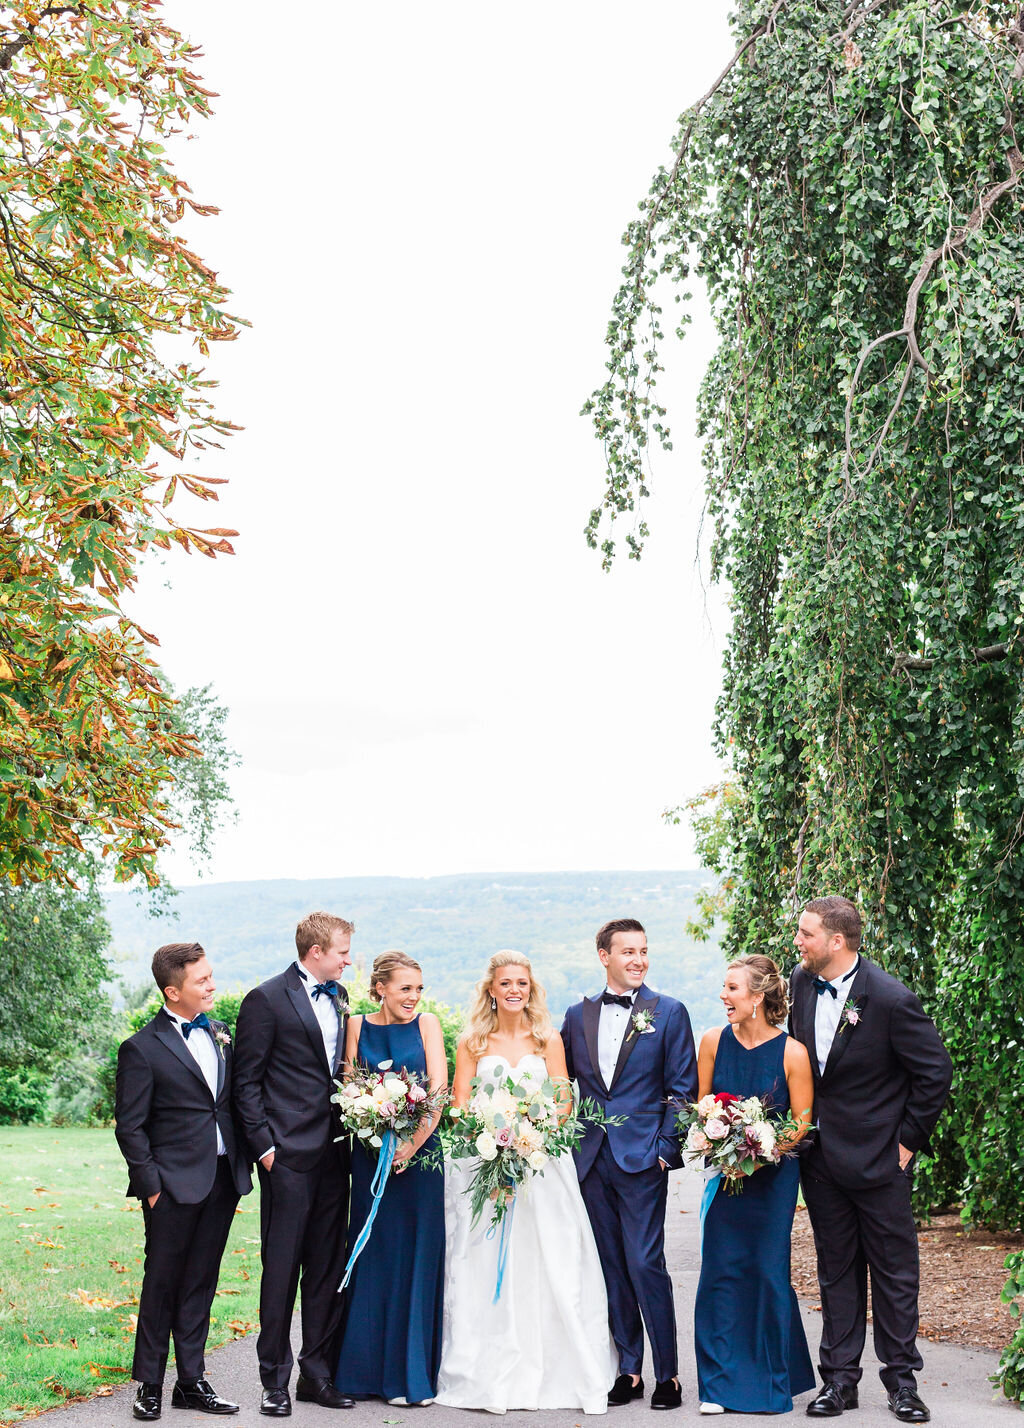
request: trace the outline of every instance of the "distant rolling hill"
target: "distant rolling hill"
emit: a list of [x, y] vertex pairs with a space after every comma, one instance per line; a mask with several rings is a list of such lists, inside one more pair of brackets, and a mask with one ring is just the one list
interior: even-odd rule
[[694, 910], [694, 894], [707, 876], [697, 871], [601, 872], [465, 874], [423, 879], [380, 877], [214, 883], [184, 888], [173, 901], [171, 915], [153, 919], [137, 895], [116, 890], [107, 897], [115, 955], [131, 979], [145, 980], [153, 949], [173, 940], [199, 940], [210, 954], [220, 990], [250, 986], [281, 970], [294, 956], [294, 928], [301, 915], [317, 908], [334, 912], [356, 923], [353, 951], [355, 963], [366, 971], [377, 953], [392, 947], [409, 951], [422, 963], [428, 993], [457, 1007], [465, 1004], [491, 953], [509, 947], [528, 954], [558, 1017], [571, 1002], [601, 986], [602, 972], [594, 948], [594, 934], [603, 921], [619, 916], [638, 917], [647, 930], [651, 956], [650, 984], [687, 1002], [697, 1031], [723, 1021], [717, 997], [723, 971], [718, 943], [695, 944], [683, 929]]

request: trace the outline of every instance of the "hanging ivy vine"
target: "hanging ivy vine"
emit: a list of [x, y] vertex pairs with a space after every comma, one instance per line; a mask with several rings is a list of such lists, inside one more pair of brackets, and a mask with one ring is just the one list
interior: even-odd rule
[[698, 399], [716, 577], [730, 586], [733, 618], [714, 733], [732, 771], [714, 854], [728, 875], [728, 951], [769, 950], [789, 961], [794, 909], [814, 894], [840, 890], [858, 899], [867, 917], [869, 953], [921, 992], [957, 1064], [953, 1102], [918, 1188], [922, 1204], [959, 1203], [972, 1222], [996, 1227], [1024, 1222], [1024, 1100], [1021, 1045], [1024, 1028], [1024, 811], [1022, 673], [1024, 606], [1024, 104], [1024, 10], [1018, 0], [968, 4], [942, 0], [737, 0], [735, 58], [680, 123], [673, 166], [660, 169], [624, 238], [628, 256], [609, 327], [608, 378], [586, 405], [607, 456], [607, 483], [586, 535], [608, 565], [622, 527], [629, 556], [642, 553], [650, 443], [671, 444], [657, 385], [668, 283], [684, 305], [691, 275], [706, 286], [720, 339]]

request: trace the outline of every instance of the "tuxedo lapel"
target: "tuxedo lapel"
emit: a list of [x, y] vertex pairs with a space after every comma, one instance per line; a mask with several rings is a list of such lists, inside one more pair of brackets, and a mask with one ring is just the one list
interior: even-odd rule
[[598, 1051], [598, 1034], [601, 1005], [600, 993], [596, 998], [585, 998], [582, 1005], [582, 1018], [585, 1043], [595, 1078], [599, 1084], [607, 1091], [601, 1072]]
[[201, 1083], [205, 1090], [210, 1094], [210, 1088], [201, 1068], [186, 1046], [182, 1035], [174, 1025], [171, 1018], [162, 1011], [157, 1016], [158, 1024], [155, 1035]]
[[338, 1033], [334, 1063], [331, 1073], [333, 1079], [338, 1078], [341, 1073], [342, 1064], [344, 1060], [345, 1044], [347, 1030], [348, 1012], [347, 994], [339, 987], [338, 995], [335, 1004], [338, 1015]]
[[815, 1023], [818, 997], [811, 979], [805, 975], [801, 988], [801, 1016], [805, 1038], [805, 1045], [810, 1058], [814, 1081], [819, 1081], [821, 1076], [816, 1045], [816, 1036]]
[[[857, 1027], [847, 1025], [841, 1020], [833, 1039], [822, 1077], [822, 1081], [833, 1074], [857, 1031]], [[861, 1011], [866, 1006], [867, 998], [864, 993], [868, 978], [868, 963], [862, 958], [857, 973], [843, 1002], [843, 1006], [851, 999], [857, 1000]]]
[[651, 994], [644, 984], [640, 989], [635, 1001], [619, 1051], [609, 1092], [613, 1090], [641, 1036], [633, 1024], [633, 1018], [645, 1010], [653, 1015], [659, 998]]
[[220, 1043], [214, 1038], [214, 1043], [218, 1053], [217, 1080], [217, 1097], [219, 1098], [224, 1088], [226, 1073], [226, 1064], [228, 1052], [228, 1048]]
[[323, 1036], [319, 1023], [313, 1012], [309, 997], [303, 986], [288, 985], [287, 994], [324, 1068], [330, 1073], [331, 1067], [327, 1058]]

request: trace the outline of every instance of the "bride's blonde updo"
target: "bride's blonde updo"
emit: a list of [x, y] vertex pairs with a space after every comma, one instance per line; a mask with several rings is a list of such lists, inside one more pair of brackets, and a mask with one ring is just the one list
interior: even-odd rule
[[751, 996], [763, 995], [762, 1010], [766, 1022], [773, 1027], [779, 1025], [786, 1020], [789, 1009], [788, 986], [775, 961], [764, 954], [749, 954], [732, 961], [727, 970], [743, 970], [746, 974]]
[[535, 978], [528, 957], [513, 950], [501, 950], [489, 959], [484, 977], [477, 985], [468, 1013], [462, 1040], [470, 1054], [477, 1060], [484, 1055], [488, 1040], [497, 1027], [497, 1011], [492, 1009], [492, 987], [496, 974], [501, 968], [514, 965], [523, 967], [530, 976], [530, 995], [523, 1010], [534, 1041], [540, 1051], [544, 1050], [553, 1031], [544, 989]]

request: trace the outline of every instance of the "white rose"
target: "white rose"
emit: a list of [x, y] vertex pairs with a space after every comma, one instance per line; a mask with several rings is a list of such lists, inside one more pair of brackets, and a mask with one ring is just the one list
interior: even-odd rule
[[539, 1171], [543, 1169], [548, 1159], [547, 1155], [541, 1150], [536, 1150], [529, 1155], [527, 1162], [534, 1171]]
[[705, 1127], [705, 1133], [711, 1140], [721, 1140], [726, 1138], [728, 1134], [728, 1127], [724, 1121], [718, 1118], [712, 1118], [707, 1123]]
[[484, 1131], [477, 1138], [475, 1144], [476, 1151], [480, 1158], [486, 1161], [494, 1160], [497, 1155], [497, 1148], [494, 1136]]
[[400, 1100], [406, 1096], [408, 1091], [408, 1086], [406, 1082], [398, 1078], [390, 1078], [385, 1080], [384, 1084], [384, 1088], [388, 1093], [387, 1099], [394, 1101]]
[[713, 1094], [707, 1094], [697, 1103], [697, 1111], [701, 1118], [704, 1119], [715, 1114], [718, 1108], [718, 1102]]
[[379, 1083], [374, 1085], [370, 1093], [371, 1100], [373, 1104], [378, 1106], [391, 1099], [387, 1086], [383, 1083]]

